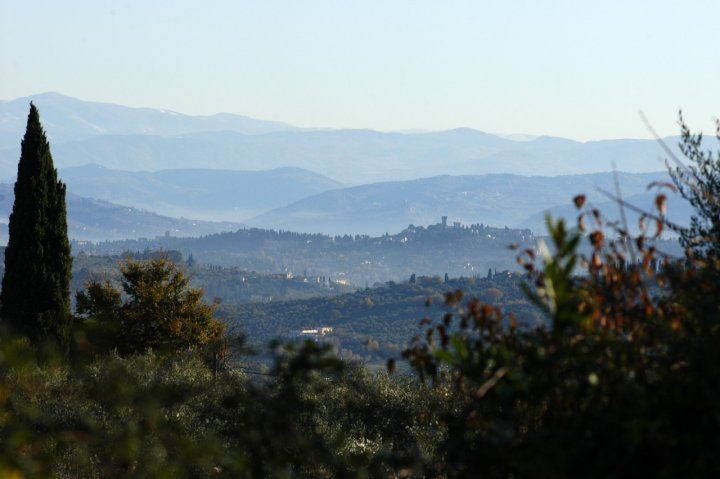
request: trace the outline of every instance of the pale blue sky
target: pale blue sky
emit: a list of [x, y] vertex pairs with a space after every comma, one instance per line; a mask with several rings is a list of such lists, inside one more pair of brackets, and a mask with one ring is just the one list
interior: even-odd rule
[[720, 115], [718, 33], [720, 1], [607, 0], [599, 1], [499, 1], [299, 0], [217, 1], [0, 0], [0, 99], [10, 99], [46, 91], [56, 91], [83, 99], [170, 109], [190, 114], [208, 114], [224, 111], [265, 119], [279, 120], [306, 127], [397, 129], [443, 129], [464, 126], [491, 132], [545, 134], [585, 139], [649, 136], [636, 111], [642, 109], [662, 135], [676, 134], [677, 109], [682, 107], [693, 128], [713, 131], [713, 118]]

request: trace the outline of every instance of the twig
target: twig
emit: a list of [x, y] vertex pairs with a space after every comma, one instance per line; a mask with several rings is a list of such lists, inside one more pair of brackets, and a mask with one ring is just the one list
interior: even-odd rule
[[666, 218], [648, 212], [622, 199], [603, 189], [598, 187], [597, 190], [598, 191], [605, 196], [621, 204], [628, 209], [653, 220], [661, 222], [671, 230], [677, 233], [683, 232], [686, 228], [685, 228], [670, 221]]
[[618, 202], [622, 225], [625, 232], [622, 239], [623, 242], [630, 253], [631, 259], [634, 265], [637, 261], [637, 256], [632, 241], [628, 242], [627, 238], [630, 233], [629, 225], [628, 224], [623, 203], [617, 170], [615, 162], [613, 162], [613, 176], [616, 195], [619, 200]]
[[491, 389], [498, 383], [500, 379], [506, 375], [509, 369], [505, 367], [501, 367], [486, 381], [479, 387], [475, 393], [475, 397], [480, 400]]
[[[642, 110], [639, 110], [639, 114], [642, 120], [646, 127], [650, 132], [658, 143], [668, 156], [672, 159], [676, 166], [682, 170], [687, 174], [689, 171], [686, 166], [674, 153], [666, 144], [665, 142], [658, 134], [652, 126]], [[667, 164], [667, 160], [665, 163]]]

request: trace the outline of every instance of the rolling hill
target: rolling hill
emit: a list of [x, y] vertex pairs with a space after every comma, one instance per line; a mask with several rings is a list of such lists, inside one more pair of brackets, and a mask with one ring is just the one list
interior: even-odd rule
[[[328, 191], [271, 211], [245, 221], [250, 225], [263, 228], [332, 234], [363, 234], [378, 235], [388, 232], [394, 232], [410, 224], [419, 225], [435, 224], [443, 216], [448, 216], [450, 221], [459, 221], [466, 224], [479, 223], [500, 227], [529, 227], [537, 234], [544, 234], [544, 212], [563, 205], [571, 206], [574, 195], [585, 193], [590, 200], [603, 203], [607, 200], [596, 191], [597, 186], [609, 191], [614, 191], [614, 177], [612, 173], [549, 177], [529, 177], [514, 175], [489, 175], [441, 176], [410, 181], [378, 183]], [[621, 193], [627, 197], [644, 193], [648, 184], [656, 180], [668, 180], [667, 173], [617, 173]], [[618, 210], [615, 205], [606, 205], [611, 214]]]
[[143, 171], [135, 172], [109, 169], [98, 165], [86, 165], [81, 167], [72, 167], [59, 170], [60, 177], [67, 183], [69, 191], [78, 195], [149, 210], [160, 214], [177, 217], [181, 216], [216, 221], [239, 221], [277, 207], [284, 206], [305, 197], [343, 186], [334, 180], [302, 169], [289, 167], [263, 171], [249, 171], [194, 169], [177, 169], [152, 172]]
[[[152, 238], [168, 233], [173, 236], [198, 236], [238, 229], [244, 225], [238, 223], [201, 221], [182, 218], [171, 218], [147, 211], [93, 199], [85, 198], [72, 194], [67, 194], [68, 234], [71, 239], [80, 240], [100, 241], [147, 237]], [[7, 223], [14, 201], [13, 184], [0, 184], [0, 244], [7, 244]]]
[[[113, 169], [155, 171], [164, 169], [199, 168], [242, 170], [264, 170], [290, 166], [310, 170], [350, 185], [384, 181], [407, 180], [444, 174], [460, 175], [502, 173], [529, 175], [558, 175], [611, 171], [614, 163], [621, 171], [638, 172], [659, 171], [662, 167], [663, 151], [654, 140], [618, 140], [581, 143], [568, 141], [511, 141], [473, 130], [463, 129], [428, 133], [385, 133], [366, 130], [289, 131], [250, 135], [227, 131], [191, 133], [177, 136], [137, 135], [105, 135], [64, 143], [52, 143], [53, 156], [58, 167], [81, 166], [92, 162]], [[18, 156], [19, 146], [0, 150], [0, 177], [12, 177]]]

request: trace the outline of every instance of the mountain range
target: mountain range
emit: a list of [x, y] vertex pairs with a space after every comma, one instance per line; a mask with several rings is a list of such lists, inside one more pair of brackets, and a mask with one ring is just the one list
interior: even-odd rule
[[[155, 171], [164, 169], [199, 168], [242, 170], [261, 170], [292, 166], [309, 170], [349, 185], [358, 185], [372, 182], [405, 180], [448, 174], [456, 175], [502, 173], [529, 175], [576, 174], [609, 171], [616, 165], [618, 170], [630, 172], [648, 172], [662, 169], [662, 150], [655, 140], [613, 140], [583, 143], [543, 137], [530, 141], [511, 141], [469, 129], [460, 129], [440, 132], [407, 134], [357, 130], [317, 131], [288, 131], [251, 135], [228, 131], [191, 133], [177, 136], [136, 135], [105, 135], [64, 143], [56, 142], [52, 144], [54, 159], [58, 167], [79, 166], [94, 163], [113, 169]], [[19, 146], [0, 150], [0, 177], [12, 177], [19, 150]]]
[[69, 190], [79, 195], [153, 211], [164, 215], [189, 217], [217, 221], [239, 221], [262, 213], [270, 209], [282, 207], [306, 197], [329, 190], [342, 187], [341, 183], [309, 171], [290, 167], [259, 171], [214, 170], [210, 169], [184, 169], [162, 170], [156, 172], [115, 170], [98, 165], [63, 168], [59, 173]]
[[[448, 174], [456, 175], [502, 173], [529, 175], [556, 175], [611, 171], [614, 163], [619, 171], [646, 172], [662, 169], [664, 153], [657, 141], [627, 139], [584, 142], [552, 137], [539, 137], [529, 141], [519, 141], [466, 128], [445, 131], [405, 133], [364, 130], [304, 130], [284, 124], [225, 114], [203, 117], [194, 117], [168, 111], [86, 102], [56, 94], [44, 94], [0, 103], [0, 178], [14, 177], [28, 101], [33, 100], [40, 109], [41, 117], [50, 138], [56, 165], [60, 168], [94, 163], [110, 168], [134, 171], [156, 171], [165, 169], [196, 168], [243, 170], [265, 170], [290, 166], [306, 169], [349, 185], [358, 185], [372, 182], [406, 180]], [[674, 148], [675, 139], [667, 139], [666, 143]]]
[[[528, 227], [542, 234], [545, 210], [573, 219], [570, 201], [576, 193], [594, 194], [597, 187], [614, 192], [615, 178], [606, 172], [616, 168], [621, 195], [649, 205], [650, 199], [644, 188], [653, 180], [668, 180], [661, 159], [667, 156], [657, 141], [628, 139], [582, 142], [556, 137], [517, 138], [490, 134], [466, 128], [435, 132], [381, 132], [369, 130], [312, 130], [235, 115], [190, 116], [171, 111], [88, 102], [53, 93], [47, 93], [0, 103], [0, 179], [14, 180], [28, 104], [31, 100], [38, 106], [62, 180], [67, 183], [75, 206], [69, 206], [71, 233], [82, 239], [151, 236], [167, 231], [184, 235], [238, 228], [239, 223], [266, 228], [336, 234], [379, 234], [398, 231], [410, 224], [424, 225], [437, 223], [442, 215], [454, 221], [513, 227]], [[681, 221], [690, 212], [681, 202], [670, 201]], [[614, 205], [598, 195], [596, 202], [616, 211]], [[663, 140], [674, 151], [675, 137]], [[202, 221], [178, 220], [169, 217], [197, 218]], [[227, 220], [228, 224], [202, 222]]]
[[255, 134], [296, 129], [290, 125], [278, 122], [258, 120], [243, 116], [226, 113], [221, 113], [209, 116], [191, 116], [172, 111], [147, 108], [132, 108], [114, 104], [85, 101], [52, 92], [9, 100], [0, 101], [0, 148], [17, 147], [25, 129], [29, 102], [34, 102], [41, 112], [43, 125], [48, 135], [51, 145], [92, 138], [104, 135], [148, 135], [171, 136], [203, 131], [233, 131], [246, 134]]
[[[649, 211], [652, 204], [652, 193], [647, 193], [647, 186], [654, 181], [671, 181], [666, 172], [649, 173], [602, 173], [548, 177], [531, 177], [504, 174], [490, 175], [441, 176], [402, 182], [387, 182], [327, 191], [246, 220], [248, 224], [259, 227], [305, 232], [322, 232], [330, 234], [366, 234], [377, 235], [398, 230], [398, 226], [435, 224], [445, 215], [451, 223], [456, 221], [466, 224], [480, 223], [500, 227], [529, 228], [537, 234], [545, 232], [544, 218], [546, 210], [574, 222], [578, 214], [571, 202], [575, 195], [586, 194], [588, 199], [612, 216], [616, 216], [618, 206], [601, 194], [598, 188], [614, 194], [616, 183], [623, 198]], [[690, 213], [689, 204], [675, 195], [670, 195], [670, 218], [680, 223], [686, 223]]]

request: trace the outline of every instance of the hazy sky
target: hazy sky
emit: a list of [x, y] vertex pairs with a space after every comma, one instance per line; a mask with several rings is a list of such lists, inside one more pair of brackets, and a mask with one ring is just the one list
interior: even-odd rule
[[584, 139], [649, 136], [636, 111], [642, 109], [662, 135], [677, 134], [677, 110], [682, 107], [693, 128], [712, 132], [714, 118], [720, 115], [718, 33], [720, 1], [607, 0], [539, 1], [306, 0], [208, 1], [0, 0], [0, 100], [52, 90], [82, 99], [170, 109], [190, 114], [208, 114], [224, 111], [311, 127], [398, 129], [443, 129], [465, 126], [490, 132], [545, 134]]

